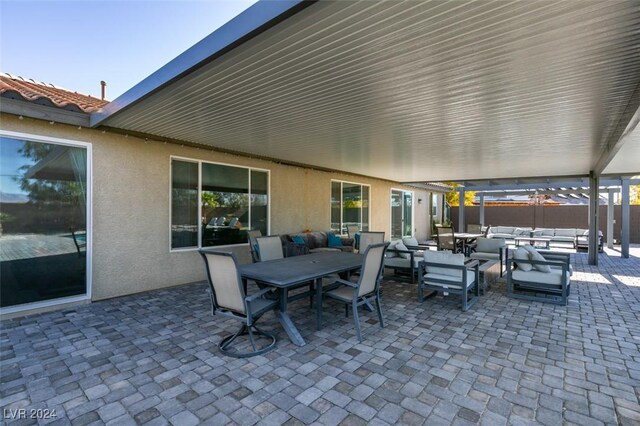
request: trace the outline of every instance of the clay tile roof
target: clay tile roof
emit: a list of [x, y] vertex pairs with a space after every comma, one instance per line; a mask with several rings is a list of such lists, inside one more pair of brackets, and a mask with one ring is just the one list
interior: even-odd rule
[[0, 97], [27, 101], [42, 105], [51, 106], [71, 111], [89, 113], [97, 111], [109, 102], [86, 95], [64, 89], [53, 85], [5, 73], [0, 73]]

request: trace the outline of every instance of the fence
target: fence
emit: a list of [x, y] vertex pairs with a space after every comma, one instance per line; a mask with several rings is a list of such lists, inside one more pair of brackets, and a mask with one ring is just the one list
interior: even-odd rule
[[[516, 226], [538, 228], [588, 228], [588, 205], [574, 205], [546, 206], [485, 206], [485, 225]], [[630, 243], [640, 243], [640, 206], [632, 205], [630, 209]], [[465, 224], [480, 224], [478, 206], [465, 206]], [[621, 206], [617, 205], [614, 209], [614, 239], [620, 242], [621, 234]], [[599, 206], [599, 228], [603, 233], [606, 242], [607, 234], [607, 206]], [[451, 207], [451, 218], [455, 228], [459, 230], [458, 221], [458, 207]]]

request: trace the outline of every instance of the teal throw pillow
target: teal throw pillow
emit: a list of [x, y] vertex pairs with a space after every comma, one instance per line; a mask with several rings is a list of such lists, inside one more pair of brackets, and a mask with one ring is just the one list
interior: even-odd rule
[[292, 239], [293, 242], [297, 244], [300, 244], [305, 245], [305, 241], [303, 237], [301, 236], [293, 236]]
[[342, 247], [342, 241], [340, 237], [332, 233], [328, 233], [327, 235], [328, 239], [328, 247]]

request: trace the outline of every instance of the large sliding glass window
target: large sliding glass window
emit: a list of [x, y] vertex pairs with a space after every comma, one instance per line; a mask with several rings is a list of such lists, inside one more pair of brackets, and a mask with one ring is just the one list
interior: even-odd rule
[[268, 235], [268, 172], [249, 168], [179, 159], [172, 159], [172, 249], [203, 247], [247, 243], [247, 231], [253, 229], [262, 231], [263, 235]]
[[369, 218], [370, 186], [354, 183], [338, 181], [331, 181], [331, 227], [332, 231], [345, 234], [347, 225], [353, 225], [358, 226], [361, 231], [368, 231], [369, 227]]
[[86, 296], [88, 291], [87, 278], [87, 259], [88, 188], [88, 145], [41, 142], [13, 136], [0, 136], [0, 250], [0, 306], [4, 308], [56, 299]]

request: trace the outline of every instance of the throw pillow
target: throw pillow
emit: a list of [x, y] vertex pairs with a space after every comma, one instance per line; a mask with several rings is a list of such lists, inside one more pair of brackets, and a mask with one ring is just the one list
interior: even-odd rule
[[387, 250], [385, 253], [385, 257], [388, 258], [393, 258], [398, 257], [398, 255], [395, 251], [391, 251], [389, 250], [393, 250], [396, 248], [396, 244], [395, 242], [391, 242], [387, 248]]
[[[530, 256], [531, 260], [538, 261], [546, 261], [546, 259], [533, 247], [529, 245], [525, 245], [524, 247], [528, 252]], [[541, 272], [550, 273], [551, 271], [550, 265], [533, 264], [533, 267], [537, 270]]]
[[513, 256], [516, 261], [518, 268], [519, 269], [525, 272], [531, 271], [533, 269], [533, 265], [530, 263], [524, 263], [517, 262], [518, 259], [523, 260], [531, 260], [529, 253], [523, 246], [516, 249]]
[[[396, 248], [397, 250], [408, 251], [408, 248], [401, 242], [397, 242], [396, 244]], [[399, 256], [405, 259], [410, 259], [411, 256], [410, 253], [398, 253]]]
[[340, 237], [332, 233], [328, 233], [327, 235], [328, 239], [328, 247], [332, 247], [339, 248], [343, 246], [342, 241]]
[[292, 237], [292, 241], [297, 244], [301, 244], [304, 245], [306, 244], [304, 238], [301, 236], [300, 236], [297, 235]]

